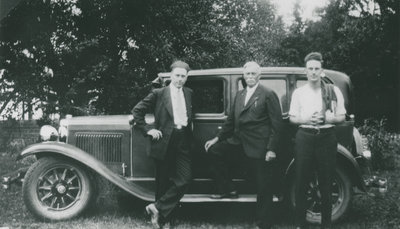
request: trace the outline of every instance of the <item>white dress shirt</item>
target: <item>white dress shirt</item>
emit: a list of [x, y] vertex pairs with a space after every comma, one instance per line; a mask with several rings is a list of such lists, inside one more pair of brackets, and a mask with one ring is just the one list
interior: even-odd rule
[[186, 105], [184, 95], [182, 89], [182, 88], [177, 89], [179, 88], [175, 87], [171, 82], [170, 87], [171, 97], [173, 112], [174, 120], [174, 124], [178, 126], [187, 126], [188, 119], [187, 114]]
[[244, 105], [246, 105], [249, 100], [254, 93], [259, 84], [258, 82], [255, 86], [251, 87], [251, 88], [247, 86], [246, 91], [247, 91], [245, 99], [245, 101]]

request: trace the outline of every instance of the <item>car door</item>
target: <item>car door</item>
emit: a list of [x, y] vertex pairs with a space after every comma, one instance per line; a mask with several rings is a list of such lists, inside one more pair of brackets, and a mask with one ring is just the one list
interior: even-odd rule
[[227, 117], [227, 110], [229, 106], [230, 97], [230, 92], [229, 77], [225, 75], [198, 75], [194, 76], [190, 76], [185, 85], [193, 90], [192, 100], [193, 118], [193, 134], [194, 140], [192, 145], [193, 165], [192, 163], [193, 175], [193, 180], [190, 190], [196, 190], [195, 193], [207, 193], [212, 192], [213, 186], [209, 155], [206, 153], [204, 148], [205, 142], [216, 136], [225, 121]]

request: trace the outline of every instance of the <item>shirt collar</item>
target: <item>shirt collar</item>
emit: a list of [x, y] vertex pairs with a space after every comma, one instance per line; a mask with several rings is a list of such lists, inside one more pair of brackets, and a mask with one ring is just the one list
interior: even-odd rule
[[169, 84], [171, 90], [175, 93], [178, 93], [179, 91], [179, 89], [171, 83], [170, 82], [170, 86]]
[[251, 88], [247, 86], [246, 88], [247, 92], [253, 93], [259, 85], [259, 81], [255, 86]]

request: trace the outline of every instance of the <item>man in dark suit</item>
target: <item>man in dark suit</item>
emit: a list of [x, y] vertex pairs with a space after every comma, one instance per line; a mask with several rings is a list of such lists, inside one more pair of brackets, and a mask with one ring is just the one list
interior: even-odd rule
[[243, 68], [243, 76], [247, 86], [245, 89], [238, 92], [235, 98], [233, 106], [223, 127], [216, 137], [206, 142], [205, 146], [205, 150], [211, 154], [213, 158], [212, 160], [215, 177], [220, 192], [211, 198], [237, 198], [238, 194], [233, 186], [228, 167], [228, 162], [230, 158], [240, 156], [242, 162], [248, 164], [255, 174], [257, 189], [257, 225], [261, 228], [270, 228], [272, 225], [272, 196], [274, 172], [279, 125], [281, 121], [281, 109], [278, 97], [271, 89], [265, 87], [259, 83], [261, 71], [260, 66], [255, 62], [247, 62]]
[[[146, 212], [151, 215], [151, 222], [155, 228], [159, 228], [165, 224], [169, 224], [171, 213], [178, 204], [185, 192], [191, 177], [191, 157], [189, 150], [192, 132], [190, 128], [192, 119], [192, 107], [191, 102], [192, 90], [188, 88], [184, 87], [188, 75], [189, 67], [185, 62], [179, 61], [175, 61], [171, 66], [171, 82], [169, 86], [154, 90], [134, 107], [132, 111], [135, 121], [136, 127], [142, 130], [144, 134], [149, 135], [152, 139], [150, 157], [154, 158], [156, 167], [156, 193], [155, 197], [156, 201], [146, 206]], [[154, 126], [146, 125], [144, 117], [148, 111], [154, 112], [155, 119]]]

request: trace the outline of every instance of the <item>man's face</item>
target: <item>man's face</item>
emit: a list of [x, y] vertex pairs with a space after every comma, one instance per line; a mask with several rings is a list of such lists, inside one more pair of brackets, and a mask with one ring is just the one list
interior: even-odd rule
[[258, 72], [258, 68], [255, 66], [247, 66], [243, 71], [243, 76], [245, 80], [248, 87], [252, 87], [256, 85], [259, 81], [260, 77], [260, 73]]
[[306, 64], [306, 70], [308, 81], [312, 82], [316, 82], [320, 80], [322, 71], [321, 62], [316, 60], [309, 60]]
[[171, 82], [175, 87], [180, 88], [184, 85], [187, 79], [187, 71], [186, 69], [177, 67], [178, 68], [174, 68], [171, 73]]

